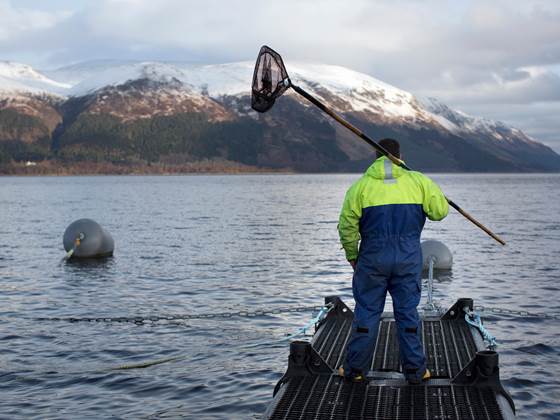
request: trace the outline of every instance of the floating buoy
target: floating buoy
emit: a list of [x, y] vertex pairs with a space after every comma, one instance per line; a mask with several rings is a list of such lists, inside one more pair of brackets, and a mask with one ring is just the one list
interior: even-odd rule
[[114, 241], [111, 235], [106, 231], [96, 222], [90, 219], [79, 219], [70, 224], [65, 231], [63, 237], [63, 244], [64, 248], [67, 252], [66, 258], [99, 258], [112, 256], [114, 249]]
[[453, 262], [453, 257], [451, 252], [447, 246], [441, 242], [436, 240], [427, 240], [421, 243], [423, 259], [423, 268], [428, 270], [431, 258], [433, 261], [433, 268], [441, 270], [451, 270]]

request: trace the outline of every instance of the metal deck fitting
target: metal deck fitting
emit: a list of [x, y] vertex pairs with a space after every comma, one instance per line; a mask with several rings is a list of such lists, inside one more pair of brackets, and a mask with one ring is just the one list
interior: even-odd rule
[[412, 386], [407, 384], [402, 375], [399, 357], [399, 348], [394, 320], [389, 312], [383, 315], [367, 381], [363, 383], [350, 383], [338, 376], [336, 369], [343, 364], [346, 346], [351, 331], [353, 312], [337, 297], [329, 297], [324, 300], [334, 305], [327, 317], [316, 326], [316, 331], [311, 342], [297, 341], [291, 343], [288, 369], [274, 390], [275, 397], [265, 414], [265, 418], [272, 419], [484, 419], [514, 419], [515, 408], [510, 396], [503, 388], [499, 379], [498, 354], [492, 351], [486, 351], [480, 333], [465, 322], [463, 308], [473, 308], [472, 299], [460, 299], [444, 315], [429, 313], [423, 316], [421, 334], [428, 367], [432, 373], [432, 379], [421, 385]]

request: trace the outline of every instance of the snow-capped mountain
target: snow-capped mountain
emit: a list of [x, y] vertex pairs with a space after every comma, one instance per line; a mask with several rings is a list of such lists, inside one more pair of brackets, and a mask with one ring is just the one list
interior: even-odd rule
[[108, 86], [118, 86], [134, 80], [146, 79], [159, 83], [175, 83], [179, 82], [188, 89], [201, 93], [205, 93], [212, 97], [217, 97], [225, 95], [234, 95], [249, 92], [252, 74], [252, 64], [248, 62], [214, 65], [196, 65], [180, 63], [138, 62], [94, 61], [61, 68], [47, 73], [51, 79], [68, 83], [72, 86], [66, 93], [71, 96], [83, 96], [104, 88]]
[[[498, 140], [509, 140], [502, 132], [510, 130], [510, 134], [521, 133], [520, 130], [510, 128], [505, 124], [487, 119], [474, 117], [453, 109], [433, 98], [419, 100], [409, 93], [369, 76], [343, 67], [330, 65], [299, 65], [289, 66], [289, 73], [294, 82], [325, 101], [331, 98], [330, 105], [340, 113], [362, 113], [379, 116], [384, 119], [400, 119], [412, 123], [429, 123], [441, 125], [443, 129], [458, 134], [482, 132], [493, 136]], [[63, 68], [49, 73], [58, 85], [68, 87], [67, 96], [83, 96], [113, 86], [119, 86], [135, 80], [149, 80], [158, 84], [166, 94], [174, 94], [178, 97], [186, 95], [195, 96], [199, 94], [218, 100], [225, 96], [241, 96], [249, 94], [254, 62], [245, 62], [216, 65], [203, 65], [175, 64], [152, 62], [129, 62], [121, 63], [108, 61], [89, 63]], [[169, 92], [166, 86], [174, 86], [174, 92]], [[520, 137], [524, 141], [531, 141], [528, 137]]]
[[456, 134], [472, 134], [476, 133], [491, 136], [498, 140], [511, 141], [516, 137], [521, 140], [527, 142], [532, 140], [518, 129], [510, 127], [501, 122], [483, 118], [474, 117], [457, 110], [452, 109], [432, 97], [422, 100], [423, 107], [437, 117], [439, 122], [443, 125], [450, 131]]
[[[232, 148], [242, 148], [251, 158], [243, 162], [259, 166], [288, 167], [304, 170], [344, 170], [362, 168], [372, 157], [359, 142], [295, 93], [289, 91], [268, 114], [258, 115], [250, 109], [249, 96], [254, 62], [246, 62], [211, 65], [198, 65], [181, 63], [94, 61], [42, 73], [24, 64], [0, 62], [0, 118], [4, 110], [19, 113], [33, 119], [27, 121], [17, 131], [8, 127], [0, 120], [0, 140], [25, 141], [40, 133], [41, 138], [50, 137], [55, 148], [79, 149], [80, 144], [94, 145], [101, 137], [105, 148], [120, 144], [119, 156], [123, 157], [132, 152], [143, 158], [134, 136], [143, 136], [142, 145], [150, 143], [157, 159], [163, 157], [160, 149], [172, 154], [182, 153], [188, 159], [219, 157], [243, 161], [244, 156]], [[519, 130], [498, 122], [470, 116], [449, 107], [433, 98], [422, 99], [370, 76], [337, 66], [296, 64], [287, 67], [292, 80], [376, 137], [392, 135], [402, 141], [405, 152], [420, 170], [560, 170], [560, 157]], [[142, 122], [147, 120], [159, 129], [147, 129]], [[251, 144], [246, 144], [243, 137], [254, 137]], [[200, 137], [195, 140], [189, 134], [189, 129]], [[164, 146], [166, 135], [172, 140]], [[25, 124], [33, 126], [30, 134]]]
[[35, 70], [30, 66], [18, 63], [4, 61], [0, 61], [0, 94], [3, 96], [20, 93], [41, 94], [64, 95], [71, 86], [70, 84], [58, 82], [49, 78], [43, 74]]

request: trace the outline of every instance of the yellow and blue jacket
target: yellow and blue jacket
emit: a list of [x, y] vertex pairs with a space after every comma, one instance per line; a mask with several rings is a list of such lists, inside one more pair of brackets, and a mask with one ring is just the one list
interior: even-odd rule
[[443, 219], [448, 213], [448, 202], [439, 187], [429, 178], [418, 172], [406, 170], [394, 164], [384, 156], [377, 159], [360, 179], [351, 186], [346, 195], [340, 216], [338, 229], [341, 242], [348, 260], [356, 260], [359, 252], [358, 246], [361, 240], [360, 250], [366, 250], [373, 243], [378, 249], [381, 242], [395, 240], [409, 240], [419, 243], [420, 237], [426, 218], [436, 221]]

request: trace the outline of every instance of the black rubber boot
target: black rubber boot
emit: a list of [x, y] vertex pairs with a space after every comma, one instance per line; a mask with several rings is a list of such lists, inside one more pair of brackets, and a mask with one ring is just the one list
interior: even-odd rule
[[344, 371], [344, 367], [340, 367], [338, 371], [339, 375], [339, 376], [343, 377], [346, 381], [354, 383], [362, 383], [366, 382], [366, 376], [361, 372], [352, 370], [347, 375]]

